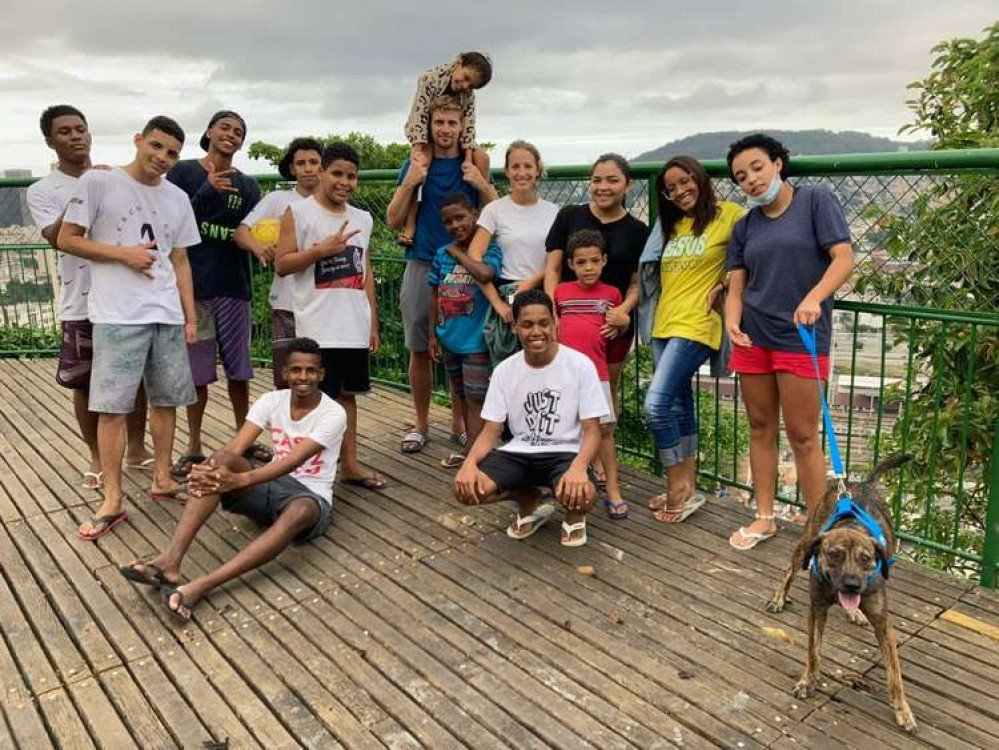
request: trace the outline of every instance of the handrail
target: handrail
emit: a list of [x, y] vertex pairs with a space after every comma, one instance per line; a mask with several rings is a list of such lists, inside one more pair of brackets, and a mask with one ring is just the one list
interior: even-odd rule
[[[875, 173], [887, 175], [960, 170], [999, 170], [999, 147], [955, 150], [924, 150], [920, 151], [822, 155], [793, 155], [788, 163], [791, 176], [804, 176], [838, 174], [862, 174]], [[585, 179], [591, 169], [588, 164], [549, 166], [547, 170], [547, 179]], [[361, 170], [359, 177], [361, 181], [394, 181], [399, 173], [396, 169]], [[646, 178], [657, 173], [664, 162], [644, 162], [631, 164], [634, 179]], [[715, 177], [728, 177], [727, 163], [722, 158], [701, 161], [709, 174]], [[36, 181], [38, 177], [0, 178], [0, 188], [25, 188]], [[278, 174], [268, 173], [253, 176], [258, 182], [269, 183], [283, 181]], [[503, 177], [502, 169], [492, 169], [494, 177]]]

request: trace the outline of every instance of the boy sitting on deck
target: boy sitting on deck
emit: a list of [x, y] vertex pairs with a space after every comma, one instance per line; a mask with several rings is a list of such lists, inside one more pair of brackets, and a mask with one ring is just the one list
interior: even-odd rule
[[[473, 260], [468, 254], [468, 248], [476, 229], [478, 212], [465, 192], [453, 191], [444, 197], [441, 206], [441, 220], [454, 241], [438, 249], [427, 277], [431, 292], [429, 307], [429, 331], [430, 353], [435, 362], [443, 359], [453, 398], [459, 402], [469, 442], [474, 443], [481, 429], [481, 410], [489, 383], [490, 359], [483, 332], [486, 316], [490, 306], [478, 283], [490, 283], [498, 273], [503, 259], [497, 245], [490, 244], [482, 261]], [[465, 458], [464, 454], [451, 452], [441, 463], [445, 468], [459, 468]]]
[[[608, 414], [608, 405], [593, 363], [584, 355], [558, 343], [552, 300], [539, 288], [517, 293], [512, 304], [514, 327], [523, 349], [503, 361], [494, 371], [482, 411], [483, 429], [454, 480], [454, 492], [459, 501], [467, 506], [513, 499], [518, 505], [517, 516], [507, 530], [507, 536], [520, 541], [534, 534], [556, 510], [551, 504], [539, 505], [539, 485], [552, 487], [556, 502], [565, 512], [561, 538], [562, 546], [577, 547], [587, 542], [585, 515], [596, 502], [596, 488], [587, 471], [600, 445], [599, 419]], [[513, 437], [497, 449], [493, 449], [506, 421]]]
[[[318, 389], [324, 375], [319, 345], [313, 340], [299, 337], [290, 343], [283, 375], [290, 388], [266, 392], [251, 407], [245, 421], [233, 439], [213, 454], [207, 462], [193, 466], [189, 478], [190, 497], [167, 549], [152, 559], [122, 565], [120, 571], [128, 580], [159, 588], [164, 605], [174, 617], [184, 622], [191, 618], [193, 606], [212, 589], [273, 559], [292, 542], [301, 543], [323, 534], [330, 522], [336, 467], [346, 426], [346, 414], [342, 406]], [[179, 586], [181, 562], [196, 534], [221, 503], [224, 510], [244, 515], [269, 527], [227, 562], [215, 570]], [[270, 463], [254, 468], [243, 455], [265, 428], [270, 430], [275, 455]]]

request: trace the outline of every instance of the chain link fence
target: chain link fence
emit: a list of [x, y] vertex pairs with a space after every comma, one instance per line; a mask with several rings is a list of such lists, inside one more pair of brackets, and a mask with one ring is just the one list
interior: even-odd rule
[[[999, 531], [990, 529], [986, 513], [999, 514], [999, 480], [988, 481], [988, 451], [994, 442], [995, 425], [975, 421], [983, 403], [999, 403], [996, 370], [999, 361], [999, 214], [999, 151], [793, 158], [792, 182], [828, 186], [843, 204], [853, 239], [857, 271], [837, 300], [830, 399], [841, 446], [851, 474], [860, 475], [892, 449], [918, 453], [922, 475], [907, 469], [894, 486], [895, 519], [912, 555], [934, 565], [982, 575], [983, 582], [994, 581], [999, 549]], [[56, 256], [32, 225], [24, 197], [29, 180], [4, 180], [0, 190], [0, 356], [50, 354], [58, 349]], [[408, 361], [398, 300], [404, 256], [384, 218], [396, 184], [394, 171], [365, 172], [353, 203], [372, 214], [375, 224], [371, 243], [380, 311], [382, 348], [372, 362], [373, 376], [382, 382], [405, 387]], [[747, 458], [748, 436], [737, 379], [715, 379], [699, 376], [700, 476], [718, 489], [747, 496], [751, 485]], [[622, 374], [618, 443], [623, 460], [656, 472], [659, 467], [641, 411], [653, 366], [648, 348], [638, 346]], [[273, 271], [253, 262], [253, 354], [258, 365], [270, 362], [270, 314], [266, 298]], [[561, 205], [587, 201], [588, 168], [555, 166], [540, 185], [540, 196]], [[648, 223], [654, 165], [639, 165], [625, 204], [633, 215]], [[790, 448], [782, 442], [778, 494], [789, 503], [800, 503]], [[706, 162], [720, 199], [742, 201], [723, 163]], [[264, 190], [291, 186], [267, 176], [258, 178]], [[435, 375], [439, 398], [445, 398], [443, 371]], [[950, 391], [934, 390], [936, 382], [951, 384]], [[500, 194], [507, 189], [497, 174]]]

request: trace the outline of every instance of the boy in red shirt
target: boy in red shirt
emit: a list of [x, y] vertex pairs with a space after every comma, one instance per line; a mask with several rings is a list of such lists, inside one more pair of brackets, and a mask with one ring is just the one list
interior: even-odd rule
[[606, 313], [622, 303], [622, 296], [617, 288], [601, 281], [600, 277], [608, 258], [606, 244], [601, 232], [585, 229], [576, 232], [569, 238], [565, 251], [568, 265], [576, 275], [576, 280], [559, 283], [555, 291], [554, 299], [559, 319], [559, 341], [589, 357], [596, 367], [608, 403], [609, 413], [600, 419], [601, 435], [600, 455], [606, 474], [606, 496], [603, 501], [610, 518], [619, 520], [627, 517], [628, 507], [620, 492], [614, 440], [616, 417], [613, 410], [606, 354], [608, 340], [615, 338], [623, 331], [606, 322]]

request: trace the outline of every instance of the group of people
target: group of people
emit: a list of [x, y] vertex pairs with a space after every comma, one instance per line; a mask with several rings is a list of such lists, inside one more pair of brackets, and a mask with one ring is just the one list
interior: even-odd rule
[[[518, 508], [506, 534], [523, 540], [562, 510], [561, 544], [575, 547], [587, 542], [586, 514], [601, 500], [610, 519], [626, 519], [629, 510], [618, 481], [614, 431], [619, 379], [636, 333], [652, 345], [655, 367], [644, 408], [667, 479], [666, 491], [649, 502], [659, 522], [680, 523], [705, 502], [696, 487], [697, 425], [692, 379], [703, 363], [732, 347], [730, 367], [740, 374], [751, 431], [750, 461], [757, 504], [755, 521], [733, 533], [729, 543], [744, 550], [775, 534], [776, 433], [782, 412], [808, 506], [823, 495], [825, 471], [818, 435], [818, 378], [827, 379], [832, 296], [852, 272], [851, 237], [841, 208], [829, 190], [787, 183], [788, 153], [776, 140], [759, 134], [731, 144], [728, 167], [751, 208], [717, 200], [704, 168], [689, 156], [670, 159], [656, 179], [658, 214], [651, 229], [626, 210], [631, 166], [618, 154], [604, 154], [592, 165], [587, 203], [559, 207], [537, 195], [544, 168], [538, 148], [520, 139], [506, 148], [503, 169], [510, 191], [501, 198], [491, 181], [488, 156], [475, 142], [475, 92], [493, 77], [490, 57], [471, 51], [422, 75], [405, 132], [412, 146], [384, 218], [407, 249], [400, 299], [415, 417], [399, 448], [413, 454], [427, 446], [433, 361], [443, 361], [452, 395], [451, 432], [455, 447], [441, 464], [456, 471], [454, 493], [465, 505], [512, 499]], [[357, 396], [370, 390], [369, 357], [379, 348], [379, 315], [370, 252], [373, 217], [350, 203], [362, 164], [350, 145], [297, 137], [287, 148], [278, 171], [294, 188], [261, 195], [258, 185], [231, 163], [248, 134], [244, 119], [228, 109], [213, 115], [199, 141], [205, 157], [180, 161], [185, 133], [170, 117], [153, 117], [135, 137], [135, 158], [120, 169], [92, 165], [87, 120], [77, 108], [56, 104], [41, 115], [41, 132], [58, 157], [57, 169], [28, 189], [28, 205], [44, 237], [60, 251], [62, 346], [56, 379], [74, 392], [74, 409], [91, 457], [82, 486], [103, 491], [102, 505], [79, 529], [80, 539], [94, 542], [128, 519], [121, 468], [151, 471], [150, 498], [185, 505], [174, 536], [163, 553], [121, 567], [127, 579], [159, 588], [169, 612], [184, 620], [208, 590], [274, 557], [290, 543], [322, 535], [330, 521], [335, 477], [368, 490], [383, 489], [388, 479], [363, 467], [357, 454]], [[269, 527], [216, 572], [181, 583], [180, 564], [191, 541], [219, 504]], [[271, 291], [274, 389], [250, 405], [250, 254], [276, 271]], [[234, 439], [206, 456], [200, 426], [221, 357], [236, 429]], [[176, 407], [187, 407], [189, 435], [185, 452], [172, 462]], [[817, 376], [795, 325], [815, 326], [820, 356]], [[154, 454], [143, 443], [147, 410]], [[270, 448], [257, 440], [268, 429]]]

